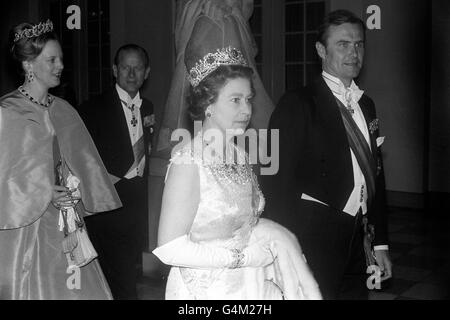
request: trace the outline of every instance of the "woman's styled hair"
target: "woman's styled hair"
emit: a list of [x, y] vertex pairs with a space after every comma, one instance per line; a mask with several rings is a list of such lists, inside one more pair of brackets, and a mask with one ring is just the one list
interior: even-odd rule
[[254, 91], [252, 78], [253, 76], [253, 69], [249, 67], [240, 65], [222, 65], [205, 77], [196, 87], [190, 86], [190, 93], [187, 98], [188, 106], [188, 113], [193, 121], [203, 121], [205, 118], [205, 112], [208, 106], [216, 102], [220, 91], [228, 82], [230, 80], [240, 78], [248, 79], [251, 85], [252, 91]]
[[13, 59], [18, 62], [29, 61], [33, 60], [40, 55], [47, 42], [51, 40], [59, 41], [57, 36], [55, 32], [51, 31], [45, 32], [37, 36], [29, 37], [22, 37], [16, 41], [16, 35], [23, 33], [27, 29], [33, 29], [34, 25], [27, 23], [22, 23], [15, 27], [11, 32], [11, 43], [12, 41], [11, 50], [11, 54]]

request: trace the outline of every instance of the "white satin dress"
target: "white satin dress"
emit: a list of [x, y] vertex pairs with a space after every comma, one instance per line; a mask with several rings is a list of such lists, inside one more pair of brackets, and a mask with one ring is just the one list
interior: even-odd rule
[[[200, 181], [200, 202], [189, 235], [191, 241], [201, 244], [231, 249], [244, 249], [247, 245], [262, 238], [273, 241], [275, 250], [275, 262], [265, 267], [221, 268], [201, 269], [172, 266], [166, 288], [166, 299], [171, 300], [207, 299], [218, 300], [242, 300], [255, 299], [259, 300], [280, 299], [321, 299], [320, 293], [316, 283], [306, 264], [300, 247], [295, 236], [282, 226], [272, 221], [260, 218], [265, 202], [252, 169], [248, 163], [246, 153], [233, 144], [241, 164], [224, 164], [193, 148], [192, 143], [185, 146], [172, 157], [171, 163], [193, 163], [197, 164]], [[199, 139], [198, 135], [194, 140]]]

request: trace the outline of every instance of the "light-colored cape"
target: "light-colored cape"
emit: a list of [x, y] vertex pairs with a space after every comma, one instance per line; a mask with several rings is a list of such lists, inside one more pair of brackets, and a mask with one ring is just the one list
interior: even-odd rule
[[74, 272], [67, 272], [68, 264], [62, 250], [63, 235], [58, 226], [59, 212], [51, 203], [53, 187], [55, 184], [53, 144], [55, 134], [58, 140], [60, 152], [64, 157], [71, 171], [81, 180], [80, 187], [82, 200], [77, 207], [88, 215], [93, 213], [112, 210], [122, 206], [119, 198], [86, 128], [75, 110], [64, 100], [56, 98], [48, 109], [33, 103], [16, 90], [0, 99], [0, 300], [21, 299], [113, 299], [97, 259]]

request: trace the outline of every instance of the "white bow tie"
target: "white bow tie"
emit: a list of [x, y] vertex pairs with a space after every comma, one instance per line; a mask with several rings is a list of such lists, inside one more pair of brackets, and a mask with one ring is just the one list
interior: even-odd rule
[[130, 101], [127, 102], [123, 100], [121, 100], [121, 101], [125, 107], [126, 107], [133, 112], [135, 111], [135, 108], [140, 109], [142, 102], [142, 100]]
[[127, 105], [128, 106], [133, 106], [139, 108], [140, 108], [142, 103], [142, 99], [135, 99], [137, 98], [130, 100], [128, 98]]
[[364, 91], [359, 89], [356, 85], [346, 88], [344, 86], [340, 86], [339, 88], [339, 92], [347, 103], [349, 105], [353, 104], [351, 103], [357, 104], [364, 92]]
[[357, 85], [352, 81], [350, 87], [346, 88], [340, 80], [325, 73], [321, 74], [325, 80], [332, 91], [336, 94], [341, 96], [347, 104], [347, 106], [351, 106], [353, 102], [353, 104], [357, 104], [364, 92], [364, 91], [359, 89]]

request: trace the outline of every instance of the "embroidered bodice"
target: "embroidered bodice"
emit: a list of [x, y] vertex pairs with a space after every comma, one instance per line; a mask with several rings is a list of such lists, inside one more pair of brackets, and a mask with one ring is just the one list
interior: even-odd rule
[[191, 163], [197, 165], [200, 179], [200, 199], [197, 212], [190, 231], [190, 237], [193, 242], [207, 243], [217, 246], [229, 248], [244, 248], [248, 241], [252, 228], [257, 222], [264, 208], [264, 198], [258, 184], [257, 179], [248, 161], [246, 153], [231, 142], [226, 150], [235, 150], [237, 161], [223, 161], [221, 157], [217, 157], [209, 154], [196, 143], [201, 137], [197, 136], [193, 141], [174, 154], [170, 163]]

